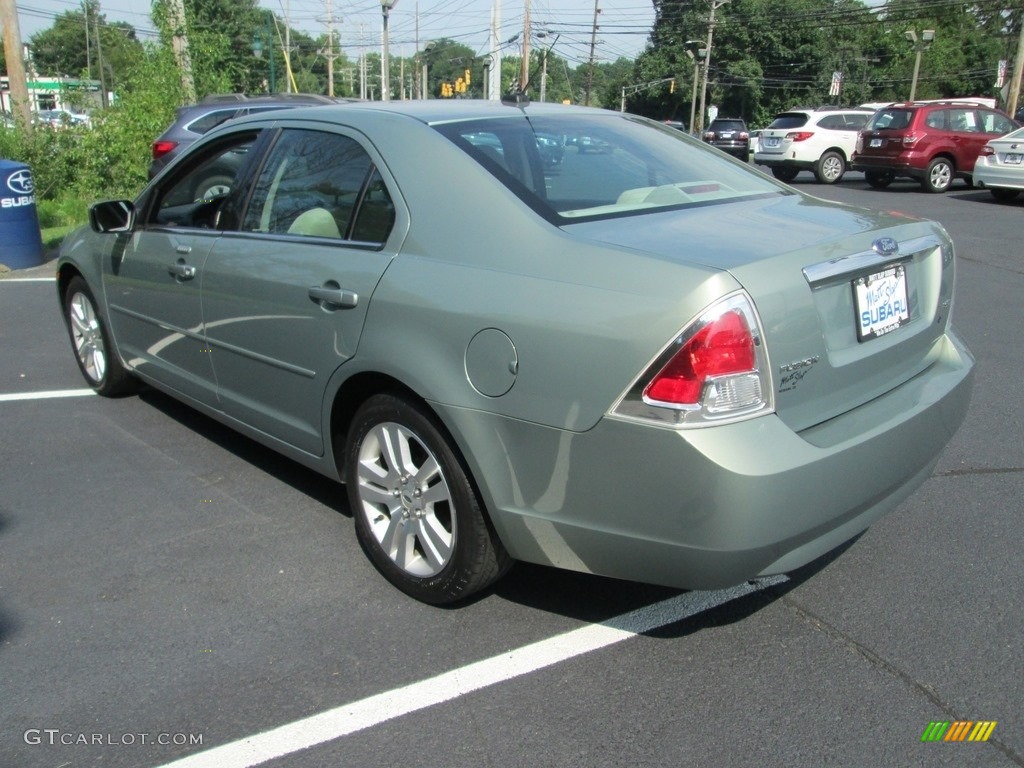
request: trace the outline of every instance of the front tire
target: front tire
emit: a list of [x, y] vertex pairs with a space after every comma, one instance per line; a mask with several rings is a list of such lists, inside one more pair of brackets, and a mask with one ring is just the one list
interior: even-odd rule
[[833, 184], [841, 180], [846, 170], [846, 163], [844, 157], [839, 152], [833, 151], [827, 151], [821, 157], [816, 165], [814, 173], [816, 178], [819, 183], [828, 184]]
[[476, 490], [444, 430], [434, 416], [404, 397], [387, 394], [370, 397], [354, 415], [345, 450], [345, 480], [358, 540], [372, 563], [394, 586], [421, 602], [438, 605], [462, 600], [490, 585], [506, 571], [511, 561], [486, 520]]
[[927, 192], [934, 193], [945, 193], [950, 187], [954, 177], [954, 171], [952, 163], [946, 158], [939, 157], [932, 160], [927, 169], [926, 174], [922, 182], [922, 186]]
[[96, 302], [85, 280], [76, 276], [69, 283], [64, 296], [65, 319], [78, 365], [89, 386], [102, 396], [113, 397], [127, 393], [134, 389], [135, 381], [121, 363], [110, 341], [109, 333], [96, 307]]

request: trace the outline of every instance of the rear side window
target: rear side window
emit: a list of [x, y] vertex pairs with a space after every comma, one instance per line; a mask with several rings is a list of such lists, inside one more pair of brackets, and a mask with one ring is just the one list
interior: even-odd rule
[[201, 135], [206, 133], [226, 121], [234, 117], [238, 110], [234, 108], [229, 109], [215, 110], [201, 116], [188, 125], [188, 130]]
[[273, 147], [255, 185], [242, 227], [244, 231], [380, 243], [386, 240], [394, 220], [394, 211], [389, 194], [370, 157], [360, 144], [349, 137], [317, 131], [284, 130]]
[[809, 119], [808, 115], [801, 113], [784, 113], [777, 116], [768, 127], [768, 129], [791, 129], [804, 127]]

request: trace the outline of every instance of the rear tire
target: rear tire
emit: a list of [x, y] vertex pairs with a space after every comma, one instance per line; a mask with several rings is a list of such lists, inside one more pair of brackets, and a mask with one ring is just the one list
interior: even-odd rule
[[927, 169], [922, 185], [925, 191], [932, 193], [944, 193], [950, 188], [955, 174], [952, 163], [947, 158], [939, 157], [932, 160]]
[[111, 343], [109, 334], [102, 318], [97, 309], [96, 302], [85, 280], [76, 276], [69, 283], [64, 295], [65, 321], [79, 368], [90, 387], [102, 396], [113, 397], [131, 392], [135, 387], [136, 381], [124, 367]]
[[816, 165], [814, 172], [816, 178], [819, 183], [828, 184], [836, 183], [842, 179], [846, 169], [846, 163], [844, 158], [841, 153], [831, 150], [825, 152], [821, 157]]
[[894, 173], [887, 171], [870, 170], [865, 172], [865, 180], [872, 188], [879, 189], [887, 188], [891, 184], [894, 179]]
[[373, 565], [396, 587], [417, 600], [437, 605], [460, 601], [489, 586], [507, 571], [512, 562], [486, 520], [481, 502], [469, 476], [445, 431], [434, 416], [406, 398], [383, 393], [369, 398], [355, 413], [344, 452], [346, 485], [358, 540]]
[[799, 172], [797, 169], [786, 167], [771, 167], [771, 171], [774, 177], [779, 180], [788, 183], [795, 179]]

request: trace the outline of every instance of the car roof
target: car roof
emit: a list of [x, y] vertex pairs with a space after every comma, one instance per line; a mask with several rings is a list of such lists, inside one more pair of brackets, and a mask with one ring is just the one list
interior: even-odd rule
[[[589, 107], [548, 103], [536, 103], [512, 105], [496, 101], [462, 99], [456, 100], [430, 99], [420, 100], [363, 102], [311, 107], [300, 107], [288, 110], [287, 115], [275, 115], [273, 119], [301, 119], [309, 117], [330, 121], [336, 116], [350, 116], [365, 113], [391, 114], [406, 116], [427, 124], [438, 124], [455, 121], [512, 118], [526, 116], [566, 115], [570, 114], [614, 117], [623, 116], [621, 112]], [[232, 120], [231, 124], [236, 125], [262, 119], [268, 119], [269, 115], [257, 115]]]

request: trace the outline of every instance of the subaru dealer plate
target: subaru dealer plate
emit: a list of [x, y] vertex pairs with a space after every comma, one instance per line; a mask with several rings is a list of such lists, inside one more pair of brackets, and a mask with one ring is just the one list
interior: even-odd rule
[[870, 142], [869, 146], [873, 148], [881, 147], [883, 142], [882, 138], [872, 138]]
[[780, 139], [776, 137], [769, 137], [765, 139], [765, 146], [769, 148], [774, 148], [779, 146]]
[[1005, 164], [1021, 164], [1022, 155], [1019, 153], [1007, 153], [1005, 156]]
[[877, 273], [855, 279], [853, 283], [858, 341], [864, 342], [895, 330], [910, 321], [910, 316], [905, 266], [901, 264]]

